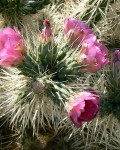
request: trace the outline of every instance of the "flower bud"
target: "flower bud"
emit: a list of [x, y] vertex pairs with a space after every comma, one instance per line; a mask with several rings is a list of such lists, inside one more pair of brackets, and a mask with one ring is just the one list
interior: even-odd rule
[[37, 81], [36, 81], [32, 83], [33, 91], [36, 93], [42, 93], [44, 90], [44, 85], [41, 83]]
[[114, 69], [117, 71], [120, 71], [120, 51], [119, 50], [115, 50], [113, 58]]
[[41, 35], [40, 33], [40, 38], [43, 43], [50, 42], [52, 42], [53, 38], [53, 32], [51, 28], [49, 20], [45, 19], [43, 23], [44, 27], [44, 30], [43, 28]]

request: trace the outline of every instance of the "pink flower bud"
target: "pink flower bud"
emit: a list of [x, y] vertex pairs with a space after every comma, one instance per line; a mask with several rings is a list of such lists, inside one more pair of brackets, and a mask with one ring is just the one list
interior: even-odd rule
[[82, 122], [84, 122], [91, 121], [96, 115], [100, 108], [100, 99], [98, 95], [93, 91], [89, 92], [81, 92], [76, 94], [70, 101], [66, 102], [66, 109], [71, 120], [76, 126], [77, 128], [82, 127]]
[[119, 50], [115, 50], [113, 58], [114, 69], [117, 71], [120, 71], [120, 51]]
[[43, 28], [41, 35], [40, 33], [40, 37], [43, 43], [45, 43], [51, 41], [52, 41], [53, 37], [53, 32], [51, 28], [49, 20], [45, 19], [43, 23], [44, 27], [44, 30]]
[[14, 30], [9, 27], [6, 28], [2, 31], [0, 33], [0, 66], [12, 66], [17, 64], [21, 62], [23, 59], [25, 51], [25, 48], [23, 39], [19, 32], [18, 32], [16, 28], [14, 28]]
[[83, 67], [85, 71], [90, 72], [95, 72], [99, 70], [103, 67], [109, 62], [108, 55], [108, 50], [104, 44], [99, 42], [96, 40], [96, 36], [93, 34], [89, 34], [85, 40], [80, 51], [80, 57], [79, 57], [81, 64], [85, 67]]
[[88, 25], [79, 20], [75, 18], [66, 18], [64, 21], [64, 33], [68, 39], [71, 44], [72, 42], [74, 46], [78, 46], [86, 37], [88, 34], [92, 33], [92, 30], [87, 26]]

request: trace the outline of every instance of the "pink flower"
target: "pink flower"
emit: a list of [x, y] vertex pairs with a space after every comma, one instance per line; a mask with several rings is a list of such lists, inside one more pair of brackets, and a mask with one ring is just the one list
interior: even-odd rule
[[91, 72], [95, 72], [99, 70], [107, 64], [108, 64], [109, 61], [108, 56], [108, 50], [104, 44], [99, 42], [96, 40], [96, 36], [93, 34], [89, 34], [86, 38], [84, 42], [80, 51], [80, 58], [79, 56], [80, 61], [84, 67], [82, 67], [86, 70], [84, 71]]
[[88, 25], [79, 20], [75, 18], [66, 18], [64, 21], [64, 33], [69, 40], [70, 43], [73, 43], [74, 46], [78, 46], [86, 37], [88, 34], [92, 33], [92, 30], [87, 26]]
[[71, 120], [76, 126], [77, 128], [82, 127], [82, 122], [84, 122], [91, 121], [96, 115], [99, 110], [100, 106], [100, 99], [98, 95], [93, 91], [89, 92], [81, 92], [75, 95], [71, 101], [66, 102], [66, 109]]
[[23, 60], [24, 52], [25, 54], [25, 49], [23, 39], [19, 32], [18, 32], [16, 28], [14, 28], [14, 30], [9, 27], [5, 28], [1, 33], [0, 31], [0, 66], [11, 66], [15, 65], [19, 63]]
[[51, 41], [52, 41], [53, 37], [53, 32], [51, 28], [49, 20], [45, 19], [43, 23], [44, 27], [44, 30], [43, 28], [41, 35], [40, 33], [40, 38], [41, 38], [43, 43], [45, 43]]

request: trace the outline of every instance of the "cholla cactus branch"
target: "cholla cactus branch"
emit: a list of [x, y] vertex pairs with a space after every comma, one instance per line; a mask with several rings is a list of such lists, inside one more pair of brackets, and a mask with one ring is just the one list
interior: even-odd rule
[[99, 0], [95, 1], [91, 0], [89, 1], [89, 5], [88, 9], [84, 15], [83, 13], [82, 19], [86, 21], [86, 19], [89, 24], [90, 22], [90, 25], [95, 24], [102, 19], [103, 15], [107, 13], [109, 9], [109, 5], [116, 2], [114, 1], [116, 0], [104, 0], [106, 1], [102, 0], [103, 1]]
[[[59, 120], [62, 120], [65, 116], [64, 104], [67, 98], [75, 92], [74, 87], [72, 87], [70, 81], [78, 77], [79, 73], [79, 66], [73, 56], [75, 56], [75, 52], [73, 53], [67, 50], [66, 51], [67, 47], [63, 49], [59, 48], [56, 46], [52, 46], [50, 42], [44, 45], [40, 45], [37, 49], [37, 47], [32, 47], [27, 51], [27, 55], [21, 64], [17, 65], [17, 68], [8, 68], [7, 70], [3, 69], [1, 73], [1, 79], [0, 84], [2, 89], [1, 94], [1, 106], [3, 107], [7, 106], [3, 112], [10, 120], [11, 125], [12, 124], [13, 128], [15, 127], [19, 128], [23, 133], [29, 125], [32, 125], [34, 133], [38, 131], [40, 126], [44, 127], [47, 123], [50, 127], [52, 123], [55, 127], [55, 124], [59, 124]], [[76, 70], [75, 72], [72, 72], [71, 69]], [[3, 82], [6, 84], [2, 85], [2, 83]], [[58, 75], [61, 74], [61, 76]]]
[[4, 16], [5, 22], [5, 26], [9, 26], [7, 25], [14, 27], [12, 26], [16, 26], [20, 28], [21, 28], [22, 24], [22, 18], [24, 15], [28, 15], [37, 13], [37, 11], [43, 8], [45, 8], [43, 7], [51, 2], [48, 0], [49, 1], [41, 0], [31, 0], [33, 1], [29, 0], [1, 0], [0, 3], [0, 13], [2, 13], [3, 18]]

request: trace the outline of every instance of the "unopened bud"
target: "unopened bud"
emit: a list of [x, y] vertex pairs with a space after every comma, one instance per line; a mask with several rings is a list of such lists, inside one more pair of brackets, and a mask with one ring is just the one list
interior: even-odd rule
[[37, 93], [42, 93], [44, 90], [44, 85], [41, 83], [37, 81], [36, 81], [32, 83], [33, 89], [34, 92]]

